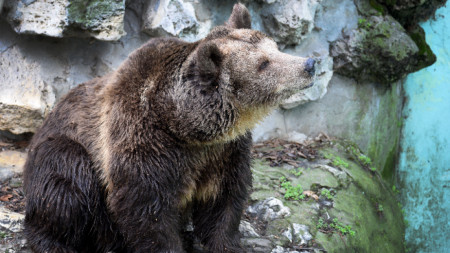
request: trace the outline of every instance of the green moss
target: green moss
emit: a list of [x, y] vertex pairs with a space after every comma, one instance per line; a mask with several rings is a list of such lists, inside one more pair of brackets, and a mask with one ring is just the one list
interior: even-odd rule
[[[318, 149], [319, 157], [314, 161], [305, 161], [305, 166], [309, 169], [299, 170], [291, 170], [279, 167], [270, 167], [267, 162], [255, 159], [253, 164], [254, 184], [253, 201], [260, 201], [269, 197], [275, 197], [281, 199], [286, 207], [291, 210], [291, 215], [284, 218], [271, 221], [267, 223], [266, 235], [278, 235], [270, 239], [273, 243], [287, 247], [293, 244], [283, 236], [279, 236], [295, 223], [307, 225], [314, 238], [314, 243], [328, 252], [403, 252], [404, 225], [400, 207], [390, 187], [385, 186], [383, 181], [378, 175], [363, 167], [358, 159], [362, 154], [358, 147], [345, 141], [336, 140], [332, 146], [323, 146]], [[317, 206], [319, 202], [311, 197], [301, 201], [291, 201], [294, 197], [286, 198], [285, 194], [290, 188], [294, 196], [300, 196], [302, 190], [296, 190], [300, 184], [306, 189], [313, 184], [317, 185], [312, 191], [333, 201], [333, 207]], [[336, 166], [330, 162], [335, 169], [327, 170], [328, 166], [324, 166], [322, 159], [325, 155], [333, 160], [339, 160], [339, 164], [348, 164], [344, 166]], [[292, 172], [304, 171], [298, 177]], [[341, 174], [344, 174], [346, 179], [341, 179]], [[325, 186], [332, 183], [335, 187]], [[338, 180], [347, 182], [338, 184]]]
[[[369, 191], [365, 191], [364, 185], [357, 186], [352, 185], [344, 192], [339, 192], [335, 195], [334, 208], [328, 211], [329, 215], [336, 217], [344, 224], [350, 225], [354, 231], [357, 231], [354, 236], [350, 237], [346, 244], [340, 242], [336, 245], [323, 246], [328, 252], [402, 252], [402, 246], [398, 243], [403, 236], [404, 226], [401, 214], [395, 200], [391, 195], [384, 196], [378, 199], [366, 196], [371, 195]], [[381, 205], [383, 209], [383, 214], [381, 217], [378, 207]], [[371, 212], [366, 211], [368, 206], [374, 206]], [[351, 251], [350, 249], [360, 248], [360, 251]], [[345, 248], [345, 250], [337, 251], [336, 248]], [[372, 245], [377, 245], [375, 249]]]
[[124, 12], [124, 4], [123, 0], [69, 0], [69, 4], [67, 9], [69, 22], [73, 25], [77, 25], [84, 29], [90, 29], [98, 27], [104, 19], [115, 15], [119, 12]]
[[386, 161], [385, 159], [385, 164], [381, 173], [384, 179], [389, 180], [393, 179], [395, 171], [395, 169], [397, 161], [397, 141], [392, 147], [387, 156]]
[[397, 162], [398, 142], [400, 137], [402, 121], [401, 112], [402, 107], [401, 84], [399, 83], [393, 83], [391, 87], [386, 89], [380, 99], [379, 104], [378, 112], [373, 123], [374, 127], [372, 135], [370, 139], [367, 154], [372, 160], [372, 166], [380, 169], [384, 179], [392, 183], [393, 183], [395, 174], [395, 167]]
[[290, 170], [290, 172], [294, 175], [298, 177], [299, 176], [301, 176], [302, 172], [303, 174], [304, 168], [300, 168], [302, 167]]
[[425, 37], [425, 33], [423, 29], [419, 26], [417, 26], [411, 31], [409, 31], [409, 35], [413, 41], [414, 41], [417, 46], [419, 50], [418, 55], [418, 59], [417, 70], [427, 67], [431, 65], [436, 62], [436, 56], [433, 52], [430, 47], [427, 43]]
[[[324, 187], [333, 188], [337, 188], [341, 186], [342, 184], [339, 179], [336, 179], [333, 175], [333, 174], [328, 171], [316, 168], [316, 169], [305, 170], [302, 174], [302, 175], [297, 178], [290, 178], [291, 181], [295, 184], [301, 184], [304, 188], [306, 190], [311, 190], [316, 185]], [[321, 187], [316, 187], [318, 188], [314, 190], [319, 190], [317, 189]]]
[[419, 55], [423, 55], [427, 54], [434, 55], [429, 45], [427, 44], [423, 35], [419, 33], [411, 33], [410, 36], [419, 48]]

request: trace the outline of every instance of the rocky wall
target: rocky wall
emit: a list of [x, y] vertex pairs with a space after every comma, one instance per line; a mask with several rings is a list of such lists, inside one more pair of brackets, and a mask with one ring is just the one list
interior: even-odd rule
[[[285, 227], [273, 231], [274, 238], [253, 240], [252, 228], [259, 225], [242, 223], [242, 232], [249, 247], [263, 246], [262, 252], [297, 252], [282, 247], [306, 240], [309, 246], [316, 240], [330, 252], [371, 250], [370, 238], [376, 237], [375, 241], [382, 249], [393, 236], [396, 243], [391, 243], [396, 252], [402, 251], [401, 238], [402, 222], [390, 188], [383, 185], [378, 175], [393, 183], [399, 148], [401, 130], [404, 125], [402, 111], [405, 100], [403, 85], [405, 75], [435, 63], [436, 57], [425, 39], [425, 32], [430, 33], [430, 29], [423, 29], [416, 23], [430, 17], [446, 0], [242, 0], [251, 11], [253, 28], [267, 33], [277, 41], [281, 50], [291, 54], [316, 58], [318, 62], [314, 86], [289, 98], [254, 130], [254, 141], [259, 142], [276, 137], [309, 143], [312, 135], [333, 136], [350, 140], [352, 146], [356, 145], [372, 159], [371, 167], [362, 166], [362, 171], [339, 169], [352, 178], [351, 191], [346, 193], [347, 187], [328, 185], [329, 181], [316, 183], [321, 187], [331, 190], [335, 196], [336, 209], [326, 205], [326, 199], [316, 200], [311, 195], [307, 205], [302, 202], [303, 210], [310, 210], [313, 216], [297, 219], [298, 212], [292, 220], [280, 222]], [[57, 101], [70, 89], [81, 83], [116, 69], [129, 53], [153, 37], [160, 36], [175, 36], [190, 41], [195, 41], [205, 36], [213, 26], [223, 24], [229, 15], [235, 1], [191, 0], [0, 0], [0, 134], [17, 135], [34, 132]], [[440, 222], [445, 226], [445, 213], [438, 219], [421, 219], [432, 214], [425, 211], [428, 203], [419, 192], [424, 185], [427, 192], [433, 188], [428, 184], [408, 184], [421, 173], [409, 173], [409, 158], [402, 152], [401, 169], [401, 185], [412, 185], [404, 195], [407, 218], [413, 223], [406, 231], [410, 247], [445, 247], [445, 243], [426, 223]], [[324, 210], [330, 210], [331, 215], [342, 218], [360, 229], [372, 228], [357, 234], [358, 239], [341, 240], [335, 232], [331, 239], [324, 235], [331, 231], [319, 228], [319, 218], [324, 217], [332, 225], [332, 220]], [[339, 202], [348, 195], [363, 199], [366, 204], [356, 207], [368, 211], [372, 224], [386, 224], [364, 226], [364, 220], [347, 208], [349, 199]], [[377, 194], [377, 203], [365, 194], [365, 188], [373, 183], [358, 183], [353, 174], [362, 172], [365, 182], [376, 176], [375, 184], [384, 189], [370, 193]], [[325, 169], [310, 163], [312, 170], [306, 170], [301, 182], [307, 182]], [[279, 198], [284, 192], [278, 185], [278, 170], [271, 178], [271, 192]], [[266, 198], [257, 199], [258, 192], [264, 192], [266, 185], [256, 186], [252, 199], [255, 205]], [[282, 244], [274, 243], [279, 231], [287, 232]], [[392, 209], [382, 214], [380, 203]], [[357, 163], [352, 154], [339, 154]], [[305, 190], [319, 191], [311, 185], [305, 185]], [[446, 188], [436, 193], [440, 201]], [[424, 212], [419, 215], [412, 211], [417, 207]], [[396, 220], [395, 231], [387, 226]], [[257, 161], [254, 166], [255, 174], [260, 169]], [[296, 180], [286, 169], [283, 173]], [[390, 194], [387, 202], [381, 194]], [[314, 240], [309, 239], [308, 233], [312, 233]], [[436, 244], [425, 243], [436, 239]], [[393, 234], [388, 238], [380, 235]], [[426, 233], [437, 236], [422, 236]]]
[[[243, 1], [251, 11], [253, 28], [267, 33], [276, 40], [283, 51], [291, 54], [316, 58], [318, 62], [314, 86], [293, 96], [282, 104], [280, 109], [259, 125], [255, 132], [255, 142], [274, 137], [283, 137], [297, 140], [320, 133], [349, 138], [354, 141], [375, 160], [379, 169], [392, 170], [398, 141], [399, 110], [402, 99], [398, 84], [391, 85], [408, 73], [430, 64], [435, 60], [434, 55], [423, 41], [423, 33], [417, 32], [414, 38], [390, 14], [393, 7], [370, 0], [266, 0]], [[1, 35], [0, 40], [0, 130], [5, 130], [18, 134], [35, 131], [56, 101], [71, 88], [94, 77], [103, 75], [113, 70], [126, 58], [128, 54], [154, 36], [177, 36], [192, 42], [205, 36], [212, 27], [223, 24], [230, 12], [235, 1], [189, 0], [134, 1], [110, 0], [87, 1], [83, 0], [4, 0], [0, 24]]]

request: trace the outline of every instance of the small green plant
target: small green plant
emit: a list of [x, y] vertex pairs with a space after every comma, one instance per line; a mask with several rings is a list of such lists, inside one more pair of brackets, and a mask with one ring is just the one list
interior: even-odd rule
[[0, 231], [0, 238], [3, 239], [7, 237], [7, 233], [2, 231]]
[[317, 225], [316, 224], [317, 229], [322, 230], [333, 232], [335, 231], [343, 235], [347, 235], [354, 236], [356, 233], [352, 228], [350, 225], [345, 225], [336, 218], [334, 218], [331, 222], [327, 222], [327, 223], [322, 219], [324, 218], [319, 218]]
[[317, 225], [316, 224], [317, 229], [324, 229], [328, 226], [326, 225], [325, 224], [323, 218], [319, 218]]
[[372, 167], [370, 168], [372, 172], [376, 172], [377, 170], [377, 168], [376, 167]]
[[334, 228], [336, 230], [342, 234], [345, 235], [350, 234], [348, 235], [354, 236], [356, 233], [352, 228], [350, 225], [344, 225], [336, 218], [334, 218], [332, 224], [331, 222], [330, 227]]
[[295, 186], [294, 187], [290, 181], [289, 181], [283, 176], [284, 177], [280, 177], [281, 187], [286, 190], [284, 197], [287, 200], [302, 200], [306, 197], [303, 194], [303, 190], [301, 185], [300, 184]]
[[383, 205], [379, 204], [378, 203], [377, 210], [377, 211], [381, 213], [385, 210], [384, 209]]
[[358, 156], [360, 153], [361, 152], [354, 147], [356, 146], [351, 145], [350, 148], [351, 153], [356, 156]]
[[363, 154], [360, 154], [358, 157], [359, 161], [364, 165], [366, 166], [370, 166], [372, 162], [371, 161], [370, 157], [367, 156]]
[[400, 192], [396, 187], [394, 184], [392, 187], [392, 192], [393, 190], [394, 194], [399, 194]]
[[305, 168], [300, 167], [299, 168], [293, 169], [290, 171], [291, 173], [298, 177], [299, 176], [303, 173], [304, 169]]
[[326, 197], [328, 200], [332, 200], [334, 198], [330, 191], [330, 190], [323, 188], [321, 191], [321, 195]]
[[358, 27], [360, 28], [364, 28], [368, 29], [373, 25], [364, 18], [360, 18], [358, 21]]
[[326, 158], [331, 160], [333, 165], [336, 167], [339, 167], [348, 168], [349, 166], [350, 165], [341, 158], [337, 156], [335, 156], [331, 154], [326, 154], [325, 157]]
[[333, 161], [333, 165], [340, 167], [348, 168], [349, 166], [349, 164], [341, 159], [340, 157], [335, 157], [335, 160]]
[[408, 221], [405, 217], [404, 219], [404, 223], [407, 228], [409, 225], [409, 219]]

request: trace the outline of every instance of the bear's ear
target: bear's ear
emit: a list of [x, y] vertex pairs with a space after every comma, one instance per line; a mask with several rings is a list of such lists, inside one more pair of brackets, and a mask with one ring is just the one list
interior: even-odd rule
[[239, 3], [234, 5], [233, 10], [230, 17], [226, 23], [225, 23], [227, 27], [233, 28], [236, 29], [251, 29], [251, 19], [250, 14], [248, 10], [243, 4]]
[[197, 54], [196, 61], [197, 65], [196, 67], [200, 80], [203, 84], [210, 83], [216, 86], [216, 82], [219, 76], [223, 56], [217, 44], [212, 42], [207, 42], [199, 47]]

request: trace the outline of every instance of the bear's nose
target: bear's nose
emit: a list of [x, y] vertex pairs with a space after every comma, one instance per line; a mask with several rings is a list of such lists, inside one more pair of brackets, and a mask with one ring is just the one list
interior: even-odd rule
[[307, 59], [307, 60], [305, 64], [305, 71], [311, 75], [312, 77], [315, 73], [315, 60], [311, 58]]

